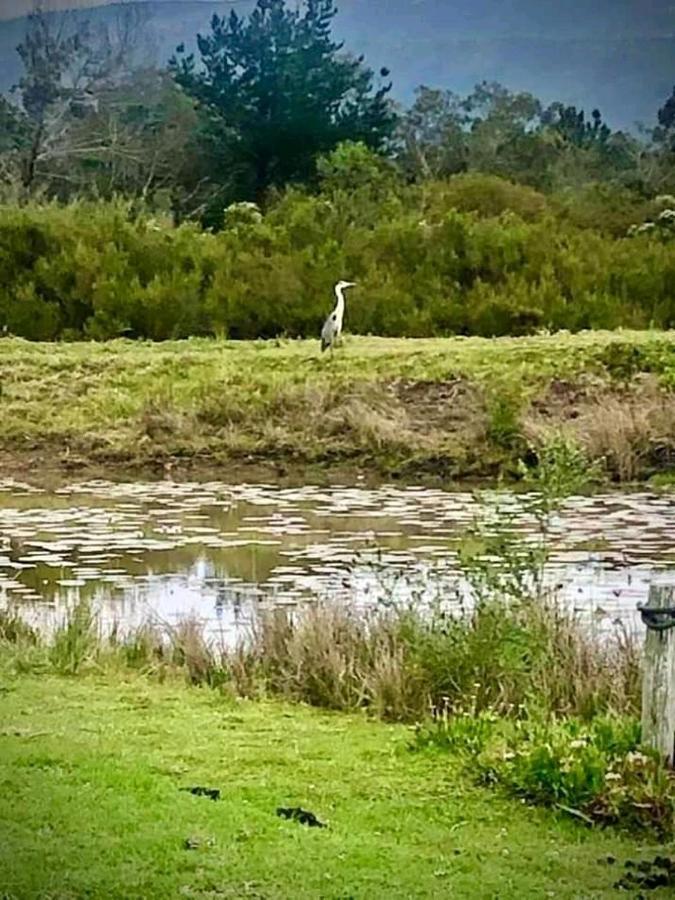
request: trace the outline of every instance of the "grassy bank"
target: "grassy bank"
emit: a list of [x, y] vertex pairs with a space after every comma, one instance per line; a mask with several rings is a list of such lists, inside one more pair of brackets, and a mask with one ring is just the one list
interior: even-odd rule
[[317, 341], [226, 342], [202, 339], [156, 344], [130, 342], [37, 344], [9, 338], [0, 342], [0, 386], [4, 414], [0, 419], [0, 459], [4, 469], [61, 465], [70, 469], [88, 465], [221, 467], [262, 463], [283, 471], [348, 467], [382, 475], [453, 478], [517, 477], [519, 459], [535, 467], [539, 453], [560, 431], [581, 448], [586, 459], [599, 461], [601, 475], [617, 481], [644, 479], [675, 467], [675, 335], [670, 332], [597, 332], [517, 338], [393, 339], [347, 337], [344, 347], [331, 358], [320, 355]]
[[[211, 691], [127, 675], [73, 678], [36, 676], [3, 677], [0, 711], [0, 886], [4, 897], [20, 900], [36, 897], [146, 898], [201, 897], [355, 897], [360, 898], [449, 896], [487, 898], [611, 896], [627, 858], [637, 860], [664, 850], [609, 831], [589, 830], [546, 811], [528, 808], [475, 787], [447, 754], [407, 752], [408, 729], [366, 722], [362, 718], [267, 702], [230, 701]], [[329, 829], [311, 829], [276, 817], [277, 806], [304, 806], [329, 823]], [[194, 784], [220, 788], [222, 800], [215, 802], [178, 790]]]

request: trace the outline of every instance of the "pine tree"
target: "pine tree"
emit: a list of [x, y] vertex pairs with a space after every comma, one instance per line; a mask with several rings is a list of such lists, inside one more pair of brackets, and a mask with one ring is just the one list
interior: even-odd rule
[[[231, 199], [261, 199], [270, 187], [312, 179], [317, 155], [328, 152], [344, 140], [359, 141], [376, 150], [384, 147], [395, 127], [395, 116], [388, 95], [392, 84], [374, 85], [374, 75], [361, 58], [350, 57], [332, 37], [332, 23], [337, 11], [332, 0], [305, 0], [302, 10], [288, 10], [285, 0], [260, 0], [247, 20], [232, 12], [228, 18], [212, 17], [210, 34], [198, 36], [199, 64], [194, 55], [187, 55], [181, 46], [169, 65], [179, 85], [199, 102], [203, 113], [202, 152], [208, 159], [212, 180], [228, 184]], [[387, 69], [380, 73], [386, 79]]]

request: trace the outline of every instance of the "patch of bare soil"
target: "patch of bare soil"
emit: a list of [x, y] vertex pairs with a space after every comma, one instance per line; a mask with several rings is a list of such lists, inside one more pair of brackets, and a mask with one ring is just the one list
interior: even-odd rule
[[553, 379], [549, 384], [545, 392], [533, 400], [530, 407], [530, 414], [560, 421], [572, 420], [578, 418], [581, 410], [592, 400], [598, 389], [591, 382], [577, 381], [573, 382], [562, 379]]
[[484, 399], [479, 388], [466, 379], [458, 378], [450, 381], [410, 381], [399, 379], [391, 382], [388, 386], [389, 392], [404, 408], [412, 428], [425, 432], [444, 431], [475, 435], [476, 431], [484, 431], [486, 411]]

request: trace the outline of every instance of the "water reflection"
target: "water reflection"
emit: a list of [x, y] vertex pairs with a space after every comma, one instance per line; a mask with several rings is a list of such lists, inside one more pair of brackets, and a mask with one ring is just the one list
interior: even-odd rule
[[[69, 485], [51, 494], [27, 485], [0, 481], [0, 604], [18, 600], [28, 620], [48, 629], [62, 615], [64, 607], [85, 596], [95, 602], [105, 623], [139, 624], [150, 617], [171, 624], [184, 615], [195, 614], [228, 638], [247, 627], [253, 607], [258, 603], [292, 604], [309, 597], [343, 598], [366, 604], [392, 598], [424, 602], [439, 593], [451, 603], [459, 603], [463, 594], [456, 573], [457, 544], [478, 515], [493, 510], [496, 528], [508, 520], [524, 539], [535, 538], [535, 521], [527, 512], [528, 496], [504, 493], [483, 495], [480, 503], [471, 493], [419, 488], [282, 488], [269, 484], [253, 485], [91, 482]], [[637, 623], [635, 609], [655, 579], [675, 579], [675, 497], [642, 492], [571, 498], [552, 524], [549, 579], [560, 586], [567, 601], [590, 621], [620, 622], [632, 629]]]

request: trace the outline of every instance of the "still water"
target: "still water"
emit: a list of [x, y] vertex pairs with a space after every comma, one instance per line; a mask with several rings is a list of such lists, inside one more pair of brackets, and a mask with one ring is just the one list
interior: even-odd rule
[[[132, 626], [149, 620], [170, 623], [192, 614], [229, 640], [245, 629], [257, 603], [296, 604], [310, 598], [345, 599], [359, 603], [441, 596], [451, 603], [465, 600], [465, 588], [457, 572], [457, 546], [475, 520], [489, 518], [497, 527], [507, 523], [525, 539], [537, 540], [536, 522], [527, 512], [530, 496], [499, 492], [475, 494], [414, 487], [282, 487], [271, 484], [179, 483], [116, 483], [98, 480], [69, 485], [52, 492], [12, 481], [0, 481], [0, 607], [14, 602], [31, 623], [49, 631], [71, 604], [84, 597], [94, 601], [104, 625]], [[640, 492], [570, 498], [551, 524], [548, 575], [565, 601], [589, 621], [604, 627], [640, 628], [636, 605], [646, 600], [650, 584], [655, 581], [675, 583], [675, 495]]]

